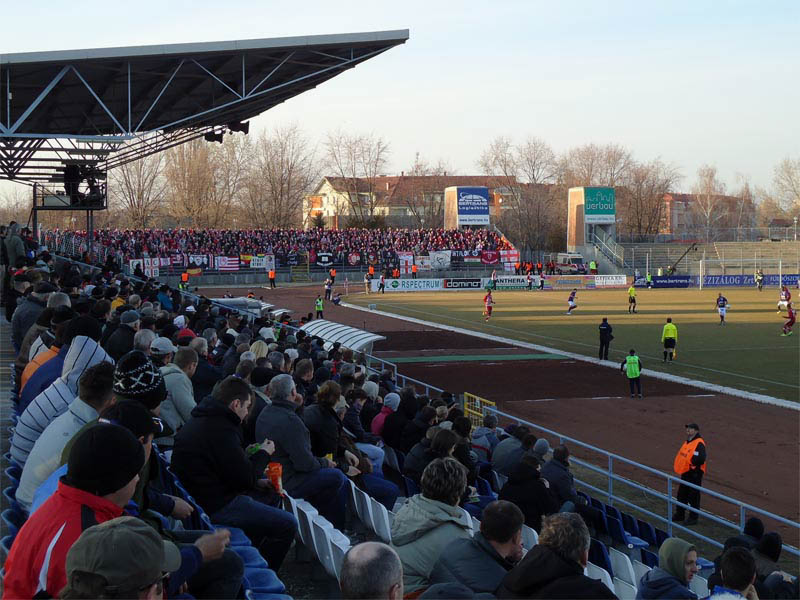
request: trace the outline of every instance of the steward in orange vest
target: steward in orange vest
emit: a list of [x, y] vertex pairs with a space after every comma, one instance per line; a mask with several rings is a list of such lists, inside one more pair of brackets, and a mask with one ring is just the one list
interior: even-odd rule
[[375, 271], [374, 272], [374, 267], [373, 265], [369, 265], [368, 272], [370, 276], [370, 277], [374, 277]]
[[[696, 423], [688, 423], [686, 427], [687, 440], [683, 443], [676, 456], [673, 467], [676, 474], [680, 476], [682, 480], [698, 486], [702, 485], [702, 477], [706, 470], [706, 447], [704, 441], [700, 436], [699, 427]], [[700, 491], [681, 484], [677, 493], [677, 500], [694, 508], [699, 508], [700, 498]], [[683, 521], [685, 517], [685, 508], [677, 507], [672, 517], [673, 521]], [[693, 525], [697, 523], [698, 517], [697, 513], [689, 510], [689, 517], [686, 521], [685, 525]]]
[[336, 269], [332, 267], [329, 271], [329, 274], [331, 281], [332, 284], [335, 283], [336, 273]]
[[418, 278], [417, 277], [418, 268], [416, 264], [413, 264], [411, 269], [412, 273], [412, 278], [414, 279]]
[[395, 268], [392, 273], [393, 278], [398, 279], [396, 278], [400, 278], [400, 270], [397, 268]]
[[270, 288], [274, 288], [276, 287], [275, 280], [275, 271], [274, 269], [270, 269], [268, 273], [269, 282], [270, 284]]

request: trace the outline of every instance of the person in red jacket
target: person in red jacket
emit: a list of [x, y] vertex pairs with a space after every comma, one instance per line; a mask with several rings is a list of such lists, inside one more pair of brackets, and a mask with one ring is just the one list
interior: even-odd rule
[[45, 594], [56, 599], [66, 584], [66, 556], [69, 549], [85, 529], [123, 515], [123, 509], [133, 496], [146, 457], [143, 445], [130, 431], [121, 426], [109, 423], [95, 426], [84, 431], [75, 442], [69, 455], [68, 472], [59, 482], [57, 491], [28, 519], [17, 534], [5, 564], [4, 598], [32, 598], [37, 594]]

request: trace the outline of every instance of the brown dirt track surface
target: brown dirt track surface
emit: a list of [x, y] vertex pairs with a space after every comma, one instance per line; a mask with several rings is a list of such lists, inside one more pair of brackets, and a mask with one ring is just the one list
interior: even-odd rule
[[[401, 373], [454, 392], [470, 392], [498, 402], [500, 409], [534, 423], [668, 473], [676, 452], [684, 438], [684, 424], [693, 420], [699, 424], [710, 455], [703, 485], [793, 520], [800, 518], [800, 455], [798, 445], [800, 418], [799, 412], [718, 394], [708, 397], [693, 397], [713, 392], [643, 376], [644, 399], [629, 399], [626, 378], [612, 369], [572, 360], [550, 360], [533, 361], [418, 363], [398, 365]], [[414, 355], [413, 350], [440, 349], [442, 354], [457, 354], [456, 349], [501, 348], [505, 345], [458, 333], [436, 330], [406, 321], [326, 304], [326, 318], [385, 335], [389, 338], [374, 349]], [[253, 289], [254, 293], [279, 307], [292, 308], [297, 316], [309, 312], [322, 286], [285, 288], [272, 291]], [[702, 506], [738, 521], [738, 513], [728, 504], [715, 501], [705, 494]], [[656, 485], [654, 478], [639, 470], [620, 468], [620, 474], [662, 490], [664, 485]], [[589, 452], [575, 449], [575, 457], [593, 459]], [[205, 290], [208, 296], [222, 296], [224, 289]], [[231, 293], [245, 295], [248, 288], [238, 288]], [[795, 544], [799, 541], [785, 538], [786, 542]], [[606, 395], [614, 398], [595, 399]]]

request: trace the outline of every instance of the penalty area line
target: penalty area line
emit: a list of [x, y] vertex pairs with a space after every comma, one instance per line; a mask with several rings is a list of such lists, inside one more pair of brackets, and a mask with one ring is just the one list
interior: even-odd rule
[[[343, 302], [341, 306], [365, 312], [402, 320], [444, 330], [521, 347], [560, 355], [581, 361], [617, 370], [620, 366], [614, 361], [606, 361], [593, 358], [589, 356], [561, 350], [541, 345], [455, 326], [425, 320], [380, 310], [370, 310], [369, 308]], [[795, 411], [800, 411], [800, 403], [790, 401], [758, 393], [749, 392], [736, 388], [714, 384], [681, 376], [648, 369], [644, 369], [642, 373], [649, 376], [667, 381], [679, 383], [703, 389], [788, 409]], [[738, 375], [756, 381], [763, 381], [789, 387], [795, 387], [776, 382]], [[726, 374], [725, 371], [700, 367], [705, 370]]]

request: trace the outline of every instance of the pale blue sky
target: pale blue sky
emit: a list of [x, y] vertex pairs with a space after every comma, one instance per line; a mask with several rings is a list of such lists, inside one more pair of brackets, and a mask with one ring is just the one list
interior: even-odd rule
[[297, 121], [312, 138], [321, 140], [327, 131], [340, 128], [379, 134], [391, 143], [390, 173], [410, 168], [416, 150], [431, 161], [442, 158], [461, 174], [476, 173], [478, 156], [493, 136], [503, 134], [519, 140], [531, 133], [549, 141], [557, 152], [588, 142], [622, 144], [640, 161], [658, 157], [679, 167], [685, 178], [681, 187], [688, 190], [701, 163], [715, 164], [729, 189], [736, 185], [736, 173], [746, 174], [755, 185], [769, 185], [774, 166], [786, 156], [800, 157], [800, 2], [677, 1], [673, 2], [507, 1], [483, 2], [387, 1], [189, 1], [76, 2], [8, 2], [3, 8], [0, 53], [397, 29], [410, 28], [410, 41], [260, 116], [254, 128]]

